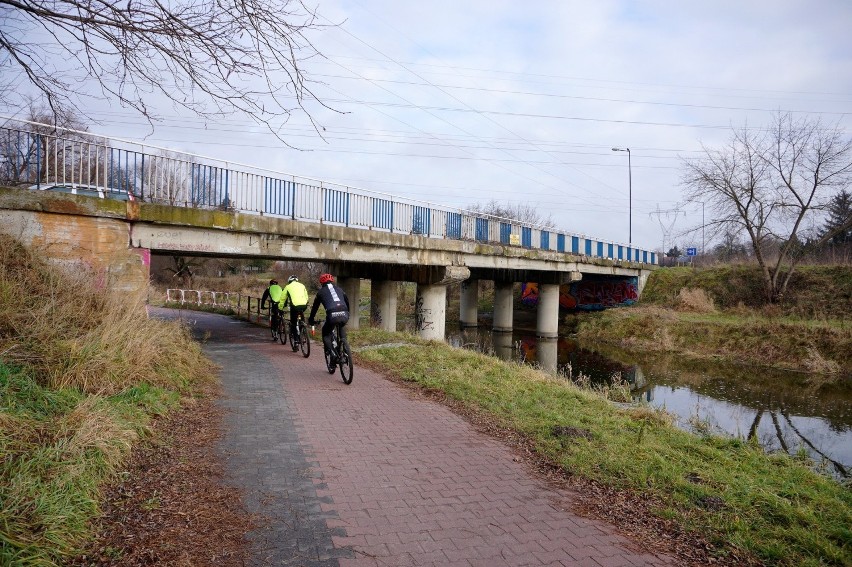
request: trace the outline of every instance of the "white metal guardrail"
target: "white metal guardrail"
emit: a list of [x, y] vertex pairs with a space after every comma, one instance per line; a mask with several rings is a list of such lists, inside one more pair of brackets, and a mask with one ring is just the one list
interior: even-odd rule
[[266, 323], [270, 315], [269, 308], [261, 309], [261, 298], [234, 292], [228, 292], [171, 288], [166, 290], [166, 304], [178, 303], [183, 306], [205, 306], [227, 308], [235, 312], [237, 317], [258, 323]]
[[197, 155], [186, 154], [146, 144], [7, 118], [6, 124], [0, 128], [0, 184], [11, 186], [40, 186], [48, 184], [73, 184], [97, 186], [110, 193], [131, 193], [139, 200], [185, 207], [227, 210], [380, 231], [419, 235], [430, 238], [471, 240], [562, 252], [593, 257], [657, 264], [656, 252], [546, 227], [522, 224], [512, 220], [299, 176]]
[[206, 305], [217, 307], [234, 308], [239, 302], [240, 293], [222, 292], [199, 290], [171, 289], [166, 289], [166, 301], [172, 303]]

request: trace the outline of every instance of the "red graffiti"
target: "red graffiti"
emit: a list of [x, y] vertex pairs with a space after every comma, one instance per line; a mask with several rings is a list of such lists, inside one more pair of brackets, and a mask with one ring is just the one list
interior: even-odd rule
[[592, 281], [588, 282], [579, 282], [576, 291], [579, 300], [578, 305], [594, 305], [611, 306], [633, 301], [638, 299], [637, 287], [634, 283], [625, 281], [605, 281], [595, 282]]
[[[624, 279], [584, 280], [573, 284], [560, 286], [559, 304], [561, 308], [569, 310], [608, 307], [633, 303], [638, 299], [638, 291], [636, 279]], [[521, 302], [525, 305], [531, 307], [538, 305], [539, 293], [538, 283], [528, 282], [522, 285], [521, 296]]]

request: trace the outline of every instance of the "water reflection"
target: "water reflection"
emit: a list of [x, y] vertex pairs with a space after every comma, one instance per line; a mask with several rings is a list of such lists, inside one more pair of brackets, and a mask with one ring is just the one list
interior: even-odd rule
[[538, 339], [528, 332], [496, 333], [483, 329], [448, 329], [447, 341], [455, 346], [476, 349], [503, 359], [532, 364], [567, 377], [584, 374], [593, 384], [625, 379], [630, 385], [634, 400], [662, 408], [674, 415], [682, 428], [699, 432], [707, 431], [755, 440], [769, 451], [783, 451], [793, 454], [804, 451], [827, 471], [838, 477], [848, 478], [852, 467], [852, 388], [847, 381], [841, 385], [820, 384], [817, 379], [798, 374], [682, 360], [675, 357], [650, 357], [613, 349], [597, 352], [581, 348], [575, 341], [562, 337], [558, 339]]

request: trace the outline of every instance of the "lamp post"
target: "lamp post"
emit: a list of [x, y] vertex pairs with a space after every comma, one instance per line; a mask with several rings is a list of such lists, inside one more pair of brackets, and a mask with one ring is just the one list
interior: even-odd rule
[[629, 148], [623, 148], [613, 147], [612, 151], [618, 152], [619, 151], [623, 151], [627, 152], [628, 156], [628, 163], [629, 185], [629, 239], [628, 244], [632, 249], [632, 175], [631, 154]]

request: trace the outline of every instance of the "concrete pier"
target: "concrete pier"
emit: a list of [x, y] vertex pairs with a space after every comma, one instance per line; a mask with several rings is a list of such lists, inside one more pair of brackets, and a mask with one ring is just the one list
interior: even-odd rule
[[422, 339], [443, 341], [445, 337], [446, 307], [446, 286], [441, 284], [428, 285], [424, 284], [417, 284], [417, 297], [415, 307], [415, 316], [416, 328], [419, 335]]
[[537, 324], [536, 333], [538, 337], [547, 338], [556, 338], [558, 334], [559, 308], [559, 285], [547, 284], [539, 284], [539, 299], [537, 311]]
[[371, 325], [387, 331], [396, 331], [397, 303], [397, 282], [386, 280], [373, 280], [371, 288]]
[[350, 329], [356, 329], [360, 328], [360, 288], [361, 280], [358, 278], [341, 278], [338, 283], [348, 297], [350, 306], [350, 319], [346, 326]]
[[492, 330], [502, 332], [511, 332], [513, 329], [513, 282], [494, 281], [494, 294], [493, 321]]

